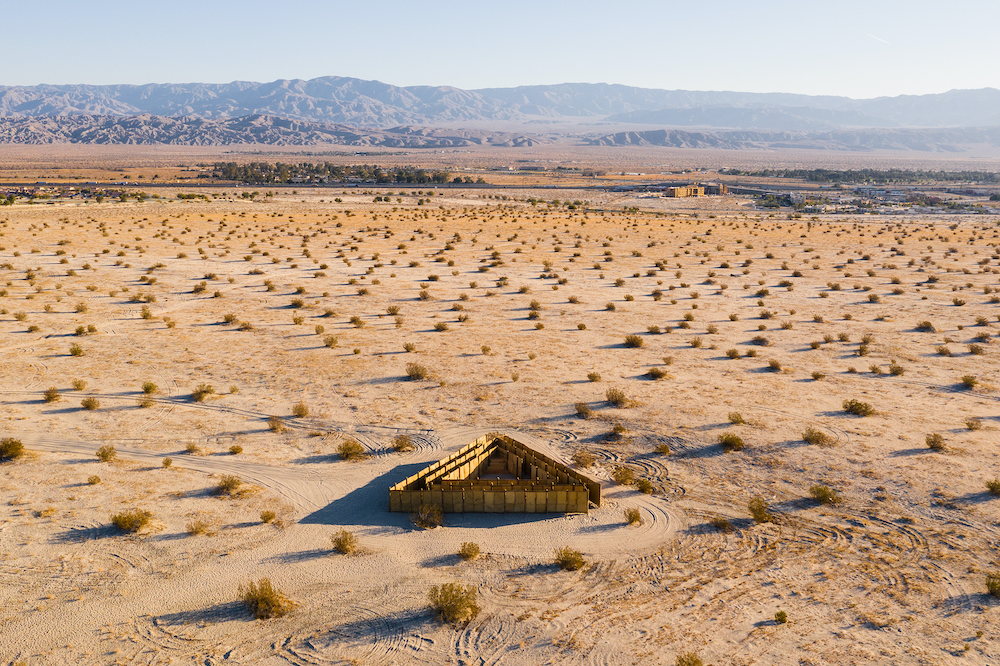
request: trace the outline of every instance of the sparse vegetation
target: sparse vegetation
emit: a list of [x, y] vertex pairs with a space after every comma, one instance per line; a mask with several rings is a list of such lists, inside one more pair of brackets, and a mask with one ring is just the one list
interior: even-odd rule
[[837, 492], [827, 486], [818, 484], [812, 486], [809, 491], [811, 497], [819, 503], [826, 505], [832, 505], [840, 502], [840, 498]]
[[643, 525], [643, 519], [640, 510], [636, 508], [626, 508], [624, 511], [625, 522], [629, 525]]
[[404, 434], [400, 434], [395, 437], [392, 442], [392, 448], [397, 452], [406, 452], [414, 449], [414, 444], [408, 435]]
[[811, 426], [802, 433], [802, 438], [807, 444], [822, 446], [833, 446], [834, 440], [828, 433]]
[[433, 586], [429, 592], [428, 598], [431, 606], [441, 621], [458, 625], [465, 625], [472, 621], [480, 611], [477, 601], [477, 591], [474, 585], [465, 585], [455, 582]]
[[760, 524], [774, 522], [775, 518], [770, 511], [770, 507], [764, 498], [760, 496], [756, 496], [748, 502], [748, 509], [756, 523]]
[[478, 558], [480, 554], [480, 548], [478, 544], [473, 542], [463, 542], [460, 547], [458, 553], [463, 560], [469, 561]]
[[331, 542], [334, 550], [342, 554], [349, 555], [358, 551], [359, 545], [358, 538], [351, 532], [342, 528], [331, 537]]
[[124, 532], [131, 533], [135, 533], [139, 531], [149, 523], [152, 518], [152, 513], [146, 510], [133, 508], [111, 515], [110, 521], [115, 527]]
[[855, 399], [850, 399], [843, 402], [843, 407], [844, 411], [850, 414], [863, 417], [870, 416], [875, 413], [874, 408], [868, 403], [862, 402]]
[[417, 363], [408, 363], [406, 367], [406, 373], [408, 378], [415, 381], [420, 380], [425, 380], [430, 375], [426, 367]]
[[573, 571], [581, 569], [585, 565], [585, 561], [581, 552], [574, 549], [568, 546], [565, 546], [555, 549], [555, 562], [562, 570]]
[[718, 440], [723, 449], [727, 452], [741, 451], [745, 445], [741, 437], [734, 433], [728, 432], [719, 435]]
[[117, 452], [114, 446], [109, 444], [101, 447], [96, 451], [97, 458], [102, 462], [110, 462], [117, 458]]
[[411, 515], [411, 520], [415, 525], [424, 529], [434, 529], [443, 525], [443, 514], [440, 506], [433, 504], [425, 504], [419, 506], [416, 512]]
[[368, 456], [363, 446], [353, 439], [346, 439], [339, 444], [337, 448], [338, 455], [344, 460], [353, 462], [361, 460]]
[[927, 434], [925, 438], [925, 442], [928, 448], [935, 451], [943, 451], [945, 448], [945, 442], [943, 436], [937, 433]]
[[255, 618], [261, 620], [282, 617], [286, 615], [294, 609], [295, 604], [277, 589], [273, 585], [269, 578], [262, 578], [255, 582], [251, 581], [245, 585], [241, 585], [239, 589], [239, 597]]
[[5, 462], [15, 460], [23, 456], [25, 451], [23, 443], [20, 439], [9, 437], [0, 439], [0, 462]]

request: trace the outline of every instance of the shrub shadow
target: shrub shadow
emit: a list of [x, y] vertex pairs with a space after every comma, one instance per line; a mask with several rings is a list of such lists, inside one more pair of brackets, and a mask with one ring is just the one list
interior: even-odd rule
[[111, 524], [91, 527], [73, 527], [53, 536], [52, 541], [59, 543], [78, 543], [90, 540], [94, 540], [107, 538], [124, 534]]
[[172, 625], [181, 625], [205, 623], [209, 624], [235, 620], [250, 622], [254, 620], [253, 616], [242, 602], [234, 600], [204, 608], [162, 615], [156, 618], [159, 624]]

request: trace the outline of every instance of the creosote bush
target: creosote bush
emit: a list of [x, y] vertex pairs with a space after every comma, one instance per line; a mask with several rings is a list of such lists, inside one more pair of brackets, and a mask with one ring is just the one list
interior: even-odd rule
[[209, 384], [202, 383], [197, 386], [190, 396], [195, 402], [202, 402], [210, 395], [215, 394], [215, 389]]
[[631, 402], [622, 390], [615, 388], [608, 388], [605, 394], [605, 397], [608, 402], [620, 408], [628, 407]]
[[411, 380], [423, 380], [428, 377], [429, 373], [426, 367], [417, 363], [407, 363], [406, 370], [407, 377]]
[[359, 543], [357, 537], [351, 532], [343, 528], [331, 536], [331, 542], [334, 549], [341, 554], [349, 555], [358, 551]]
[[680, 654], [676, 657], [675, 666], [704, 666], [703, 662], [695, 652], [688, 652], [686, 653]]
[[440, 506], [433, 504], [421, 504], [418, 508], [411, 516], [411, 520], [415, 525], [424, 529], [434, 529], [443, 525], [443, 514]]
[[575, 465], [581, 468], [589, 468], [596, 462], [596, 458], [593, 453], [583, 450], [579, 450], [573, 453], [572, 459]]
[[811, 487], [809, 491], [812, 498], [821, 504], [829, 505], [833, 505], [840, 502], [840, 498], [837, 492], [827, 486], [818, 484]]
[[109, 462], [115, 459], [117, 455], [114, 445], [105, 445], [96, 450], [96, 455], [101, 462]]
[[44, 402], [49, 403], [55, 402], [60, 400], [60, 395], [58, 389], [55, 387], [49, 387], [43, 394], [43, 398]]
[[224, 475], [220, 480], [215, 489], [215, 493], [219, 495], [225, 495], [232, 496], [236, 494], [243, 482], [240, 478], [234, 475]]
[[643, 525], [643, 520], [640, 510], [636, 508], [628, 508], [624, 510], [625, 521], [629, 525]]
[[742, 439], [737, 434], [729, 432], [729, 433], [720, 434], [718, 440], [723, 449], [727, 452], [739, 451], [743, 449], [745, 445]]
[[925, 438], [925, 442], [928, 448], [935, 451], [942, 451], [945, 449], [945, 445], [943, 436], [937, 433], [927, 434]]
[[748, 509], [756, 523], [760, 524], [774, 522], [775, 519], [766, 500], [760, 496], [756, 496], [748, 502]]
[[975, 376], [971, 375], [966, 375], [961, 378], [961, 383], [964, 388], [970, 390], [974, 388], [979, 384], [978, 380]]
[[802, 440], [809, 444], [821, 446], [832, 446], [834, 442], [833, 438], [825, 432], [813, 427], [809, 427], [802, 433]]
[[478, 544], [473, 542], [463, 542], [458, 552], [459, 556], [466, 561], [472, 560], [478, 558], [481, 552]]
[[644, 341], [641, 337], [637, 335], [632, 334], [626, 336], [624, 342], [624, 347], [635, 348], [640, 348], [644, 346]]
[[850, 399], [843, 402], [843, 409], [848, 413], [853, 415], [865, 417], [874, 414], [875, 412], [874, 408], [868, 403], [862, 402], [855, 399]]
[[727, 533], [731, 533], [734, 529], [730, 521], [722, 516], [715, 516], [710, 520], [711, 525], [721, 532]]
[[268, 418], [268, 427], [272, 432], [279, 433], [283, 432], [285, 429], [284, 423], [280, 416], [273, 415]]
[[783, 624], [787, 623], [788, 619], [787, 612], [780, 610], [775, 613], [775, 622], [778, 624]]
[[233, 445], [229, 447], [228, 452], [232, 455], [237, 455], [243, 453], [243, 447], [239, 445]]
[[90, 475], [87, 480], [88, 485], [97, 485], [101, 483], [101, 478], [96, 475]]
[[986, 482], [987, 489], [990, 494], [994, 496], [1000, 497], [1000, 477], [994, 478], [994, 480]]
[[134, 508], [111, 515], [110, 520], [115, 527], [124, 532], [133, 533], [137, 532], [149, 523], [152, 517], [151, 512]]
[[431, 607], [437, 614], [440, 620], [453, 624], [466, 625], [477, 616], [480, 611], [477, 601], [477, 591], [475, 586], [454, 582], [450, 583], [444, 583], [438, 586], [433, 586], [429, 592], [428, 597]]
[[589, 373], [588, 373], [587, 377], [590, 382], [598, 382], [601, 380], [601, 376], [599, 373], [595, 372], [591, 372]]
[[352, 461], [358, 461], [367, 457], [364, 447], [356, 441], [352, 439], [346, 439], [338, 445], [337, 450], [338, 454], [343, 460]]
[[555, 549], [555, 562], [562, 570], [573, 571], [581, 569], [585, 563], [582, 553], [568, 546], [565, 546]]
[[276, 518], [276, 512], [269, 510], [265, 510], [260, 513], [260, 519], [262, 523], [269, 523], [273, 522]]
[[22, 441], [15, 438], [7, 437], [0, 440], [0, 461], [7, 461], [14, 460], [21, 457], [24, 453], [24, 447]]
[[239, 595], [245, 606], [249, 609], [256, 619], [269, 619], [283, 616], [294, 610], [295, 604], [274, 587], [269, 578], [261, 578], [256, 582], [252, 581], [239, 587]]
[[392, 446], [393, 449], [398, 452], [404, 452], [414, 450], [414, 445], [410, 437], [404, 434], [400, 434], [393, 439]]
[[625, 466], [618, 466], [612, 474], [612, 478], [620, 485], [631, 485], [635, 480], [635, 473], [633, 469]]
[[736, 425], [741, 425], [746, 423], [745, 419], [742, 417], [741, 413], [737, 412], [730, 412], [728, 415], [728, 420], [731, 424]]
[[292, 407], [292, 412], [295, 417], [302, 418], [309, 416], [309, 407], [301, 400]]

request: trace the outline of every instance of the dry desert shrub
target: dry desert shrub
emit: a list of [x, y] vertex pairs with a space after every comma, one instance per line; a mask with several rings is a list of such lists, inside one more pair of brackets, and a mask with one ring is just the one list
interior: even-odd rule
[[945, 449], [945, 445], [943, 436], [937, 433], [927, 434], [925, 438], [925, 442], [928, 448], [935, 451], [942, 451]]
[[979, 383], [976, 377], [972, 375], [966, 375], [961, 378], [960, 382], [965, 389], [970, 390], [976, 387]]
[[473, 585], [468, 586], [455, 582], [432, 587], [428, 596], [431, 607], [442, 621], [454, 624], [467, 624], [477, 616], [480, 610], [477, 604], [477, 590]]
[[274, 587], [268, 578], [262, 578], [256, 582], [252, 581], [239, 587], [239, 594], [240, 598], [256, 619], [268, 619], [284, 616], [294, 609], [295, 604]]
[[393, 439], [392, 446], [393, 449], [398, 452], [404, 452], [413, 450], [414, 446], [412, 441], [405, 433], [397, 436]]
[[994, 496], [1000, 496], [1000, 477], [994, 478], [994, 480], [986, 482], [987, 489], [990, 494]]
[[233, 445], [229, 447], [228, 451], [231, 455], [235, 455], [242, 454], [243, 450], [242, 446], [238, 445]]
[[426, 367], [417, 363], [407, 363], [406, 370], [407, 377], [411, 380], [425, 380], [430, 375]]
[[359, 543], [355, 534], [343, 528], [331, 536], [331, 542], [334, 549], [341, 554], [349, 555], [358, 551]]
[[630, 348], [640, 348], [644, 346], [644, 340], [639, 336], [634, 334], [630, 334], [625, 337], [624, 342], [624, 346]]
[[662, 442], [657, 444], [654, 448], [655, 452], [661, 455], [670, 455], [671, 451], [669, 444], [665, 442]]
[[101, 462], [110, 462], [118, 456], [114, 445], [106, 445], [101, 447], [96, 451], [96, 455]]
[[463, 542], [458, 552], [459, 556], [466, 561], [472, 560], [478, 558], [481, 552], [478, 544], [473, 542]]
[[624, 408], [630, 406], [631, 402], [623, 391], [617, 388], [608, 388], [605, 394], [605, 397], [608, 402], [620, 408]]
[[555, 563], [562, 569], [568, 571], [575, 571], [581, 569], [585, 563], [582, 553], [568, 546], [565, 546], [555, 549], [554, 553], [555, 557]]
[[202, 402], [210, 395], [215, 393], [215, 389], [209, 384], [202, 383], [198, 385], [192, 393], [191, 398], [196, 402]]
[[215, 493], [218, 495], [226, 495], [231, 496], [235, 495], [243, 483], [241, 479], [234, 475], [224, 475], [220, 480], [215, 489]]
[[986, 579], [986, 585], [988, 593], [993, 597], [1000, 598], [1000, 571], [987, 574]]
[[43, 394], [43, 398], [44, 402], [49, 403], [55, 402], [60, 400], [60, 395], [58, 389], [55, 387], [49, 387]]
[[575, 465], [585, 469], [591, 467], [596, 462], [596, 458], [593, 453], [583, 450], [579, 450], [573, 453], [572, 459]]
[[260, 518], [261, 522], [266, 524], [274, 521], [277, 517], [275, 512], [270, 510], [265, 510], [260, 513]]
[[745, 445], [742, 439], [737, 434], [729, 432], [729, 433], [720, 434], [718, 440], [723, 449], [727, 452], [739, 451], [743, 449]]
[[73, 390], [81, 391], [85, 389], [87, 385], [87, 383], [85, 380], [77, 379], [72, 382]]
[[643, 521], [640, 510], [636, 508], [628, 508], [624, 510], [624, 517], [628, 525], [642, 525]]
[[635, 472], [631, 468], [624, 466], [618, 466], [612, 474], [612, 478], [620, 485], [631, 485], [635, 480]]
[[977, 431], [982, 429], [982, 420], [977, 417], [973, 417], [966, 420], [965, 424], [968, 430], [973, 431]]
[[744, 417], [738, 412], [730, 412], [728, 415], [728, 420], [731, 424], [736, 425], [741, 425], [746, 423]]
[[78, 344], [73, 343], [70, 347], [70, 354], [73, 356], [81, 356], [85, 353], [82, 347]]
[[574, 405], [577, 415], [585, 419], [591, 419], [595, 414], [589, 404], [584, 402], [579, 402]]
[[812, 498], [821, 504], [829, 505], [833, 505], [840, 502], [840, 498], [837, 492], [827, 486], [818, 484], [811, 487], [809, 491]]
[[843, 401], [843, 409], [850, 414], [863, 417], [869, 416], [875, 413], [874, 408], [868, 403], [862, 402], [855, 399], [851, 399]]
[[113, 525], [120, 530], [129, 533], [136, 533], [149, 523], [152, 517], [151, 512], [135, 508], [111, 515], [110, 519]]
[[595, 372], [591, 372], [589, 373], [588, 373], [587, 377], [590, 382], [598, 382], [601, 380], [601, 376], [599, 373]]
[[703, 666], [703, 662], [695, 652], [687, 652], [677, 656], [675, 662], [675, 666]]
[[268, 427], [272, 432], [279, 433], [283, 432], [285, 429], [284, 423], [280, 416], [273, 415], [268, 418]]
[[101, 483], [101, 478], [96, 475], [90, 475], [87, 480], [88, 485], [97, 485]]
[[833, 438], [826, 433], [814, 427], [809, 427], [802, 433], [802, 440], [809, 444], [821, 446], [832, 446], [834, 442]]
[[212, 522], [201, 519], [196, 519], [187, 523], [185, 530], [189, 535], [193, 536], [205, 534], [209, 534], [212, 527]]
[[721, 532], [727, 533], [731, 533], [734, 528], [729, 520], [721, 516], [715, 516], [710, 520], [711, 525]]
[[24, 454], [24, 447], [21, 440], [14, 438], [7, 437], [0, 440], [0, 460], [5, 462], [19, 458]]
[[755, 521], [759, 524], [774, 522], [774, 516], [770, 511], [770, 507], [764, 498], [760, 496], [756, 496], [748, 502], [748, 509]]
[[301, 400], [292, 407], [292, 412], [295, 417], [302, 418], [309, 416], [309, 407]]
[[342, 459], [348, 461], [358, 461], [367, 457], [364, 447], [356, 441], [352, 439], [346, 439], [338, 445], [337, 452]]
[[423, 504], [418, 507], [416, 512], [411, 515], [411, 520], [415, 525], [424, 529], [434, 529], [443, 525], [443, 514], [440, 506], [433, 504]]

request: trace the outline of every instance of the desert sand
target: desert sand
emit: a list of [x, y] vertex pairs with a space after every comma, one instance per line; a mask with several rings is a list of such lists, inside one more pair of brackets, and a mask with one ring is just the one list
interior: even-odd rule
[[[255, 199], [35, 205], [0, 207], [0, 436], [21, 439], [26, 455], [0, 465], [2, 594], [0, 659], [25, 664], [674, 664], [678, 655], [694, 652], [707, 664], [985, 664], [1000, 661], [997, 600], [986, 593], [986, 575], [998, 570], [999, 501], [985, 486], [1000, 473], [997, 429], [998, 221], [990, 216], [783, 218], [737, 197], [674, 201], [588, 191], [456, 190], [432, 194], [397, 188], [388, 204], [360, 192], [284, 191]], [[446, 515], [444, 527], [424, 531], [387, 508], [387, 487], [489, 431], [505, 432], [570, 465], [581, 450], [597, 458], [584, 472], [604, 483], [604, 501], [585, 515]], [[476, 587], [481, 612], [467, 627], [441, 623], [427, 605], [430, 586], [455, 580]], [[238, 586], [267, 576], [297, 607], [285, 617], [256, 621], [239, 600]], [[109, 515], [132, 507], [152, 512], [150, 524], [132, 535], [112, 527]], [[553, 548], [578, 548], [588, 563], [576, 572], [553, 564]], [[362, 548], [353, 555], [335, 553], [330, 537], [341, 528], [354, 532]], [[621, 465], [652, 484], [651, 495], [612, 479]], [[367, 459], [341, 461], [336, 447], [349, 438], [365, 446]], [[747, 508], [755, 496], [765, 500], [775, 521], [756, 524]], [[240, 478], [242, 492], [221, 496], [213, 490], [226, 474]], [[838, 493], [840, 502], [822, 505], [809, 491], [820, 484]], [[472, 541], [483, 553], [471, 562], [457, 557], [459, 544]], [[745, 448], [727, 453], [718, 441], [724, 433], [739, 435]], [[415, 449], [398, 454], [390, 444], [399, 433], [411, 436]], [[847, 399], [871, 404], [869, 417], [845, 413]], [[408, 363], [425, 365], [429, 379], [409, 380]], [[553, 197], [584, 202], [573, 210], [543, 202]], [[113, 444], [118, 458], [101, 463], [95, 451]], [[622, 513], [638, 508], [643, 524], [627, 525]], [[607, 401], [608, 388], [625, 393], [621, 407]], [[191, 395], [202, 384], [213, 387], [201, 402]], [[938, 451], [925, 444], [934, 433], [944, 440]], [[805, 443], [810, 428], [826, 441]]]

